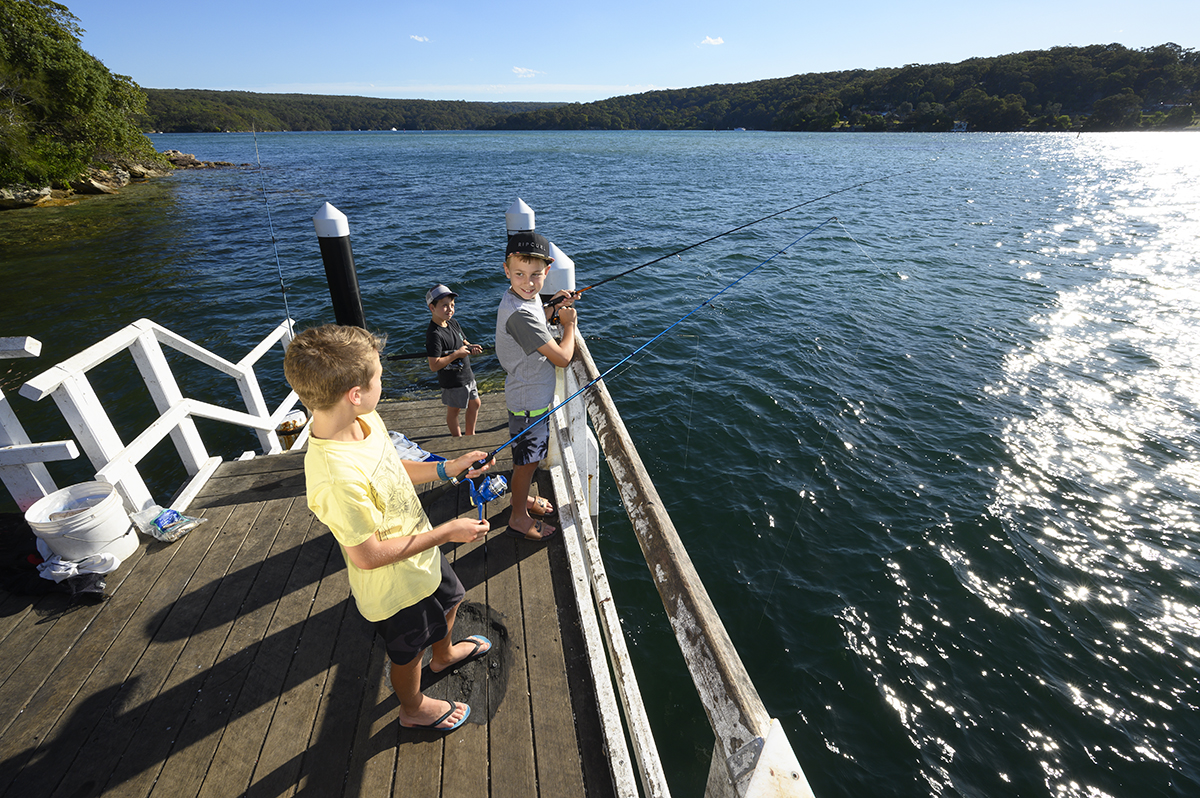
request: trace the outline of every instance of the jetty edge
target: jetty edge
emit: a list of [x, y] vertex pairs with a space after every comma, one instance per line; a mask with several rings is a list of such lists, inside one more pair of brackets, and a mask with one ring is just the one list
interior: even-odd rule
[[[368, 780], [386, 794], [414, 794], [404, 777], [438, 748], [445, 757], [438, 788], [444, 795], [481, 796], [513, 775], [502, 772], [509, 757], [477, 737], [523, 739], [501, 729], [525, 716], [535, 728], [559, 702], [545, 699], [528, 676], [534, 660], [483, 658], [445, 682], [450, 689], [499, 691], [501, 701], [471, 715], [479, 724], [438, 740], [414, 740], [398, 730], [369, 629], [356, 627], [340, 556], [329, 532], [308, 512], [303, 495], [302, 453], [307, 426], [286, 453], [277, 428], [299, 401], [292, 391], [275, 410], [266, 405], [253, 368], [266, 354], [291, 342], [292, 321], [280, 323], [239, 363], [226, 360], [144, 318], [27, 381], [19, 393], [34, 402], [52, 396], [100, 480], [114, 486], [130, 512], [154, 502], [137, 465], [156, 444], [170, 438], [188, 477], [168, 503], [176, 510], [202, 512], [212, 519], [173, 545], [146, 540], [112, 577], [112, 597], [102, 604], [59, 614], [48, 628], [40, 620], [57, 610], [53, 599], [2, 598], [14, 610], [0, 624], [5, 665], [0, 675], [0, 795], [48, 795], [75, 780], [104, 788], [104, 795], [145, 794], [137, 784], [179, 795], [312, 783], [319, 762], [346, 763], [321, 777], [322, 795], [358, 795]], [[574, 708], [577, 752], [573, 758], [530, 747], [532, 788], [541, 795], [670, 795], [601, 559], [597, 530], [600, 455], [609, 466], [715, 736], [705, 796], [813, 796], [781, 725], [765, 709], [664, 508], [579, 332], [576, 359], [558, 374], [556, 404], [595, 380], [595, 384], [553, 416], [545, 486], [558, 510], [563, 545], [536, 546], [493, 534], [477, 548], [449, 554], [468, 574], [468, 602], [482, 609], [476, 623], [500, 631], [525, 630], [508, 651], [531, 650], [537, 640], [558, 640], [560, 661], [586, 668], [586, 675], [535, 680], [588, 686], [590, 707], [582, 711], [577, 690], [565, 705]], [[123, 444], [88, 378], [89, 370], [128, 350], [151, 395], [158, 416], [128, 444]], [[184, 397], [163, 354], [164, 345], [236, 379], [246, 408], [244, 412]], [[261, 448], [229, 463], [209, 455], [195, 427], [201, 417], [255, 430]], [[428, 450], [452, 455], [464, 439], [445, 436], [440, 406], [422, 423], [415, 403], [399, 402], [390, 423]], [[521, 608], [511, 600], [537, 583], [553, 585], [553, 559], [564, 559], [574, 607], [558, 613], [554, 599]], [[418, 485], [434, 522], [479, 510], [457, 494]], [[49, 761], [70, 758], [83, 769], [38, 787]], [[449, 765], [455, 745], [477, 746], [485, 764]], [[523, 666], [530, 695], [502, 687], [501, 680]], [[507, 496], [484, 508], [495, 529], [506, 519]], [[39, 473], [35, 489], [18, 504], [57, 488]], [[335, 640], [302, 656], [296, 640]], [[550, 777], [579, 772], [577, 789]], [[354, 713], [331, 700], [350, 691]], [[530, 733], [541, 744], [561, 735]], [[571, 640], [578, 640], [582, 656], [571, 656]], [[547, 614], [561, 626], [545, 632]], [[351, 675], [350, 662], [370, 662]], [[594, 732], [583, 716], [597, 717]]]

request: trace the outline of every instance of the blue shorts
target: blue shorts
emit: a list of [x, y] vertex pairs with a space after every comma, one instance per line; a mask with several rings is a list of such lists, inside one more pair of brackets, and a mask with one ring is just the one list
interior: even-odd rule
[[384, 640], [390, 661], [398, 665], [405, 665], [420, 657], [428, 646], [444, 638], [449, 633], [446, 615], [464, 599], [465, 593], [463, 586], [444, 555], [439, 552], [441, 568], [441, 583], [432, 595], [399, 611], [387, 619], [373, 623], [375, 631]]
[[[536, 415], [508, 412], [509, 432], [511, 437], [521, 436], [513, 442], [513, 461], [515, 466], [536, 464], [547, 457], [549, 438], [549, 421], [545, 410]], [[529, 432], [522, 435], [522, 431], [537, 425]]]
[[467, 407], [471, 399], [480, 399], [476, 381], [472, 380], [468, 385], [459, 387], [442, 389], [442, 399], [444, 406], [462, 409]]

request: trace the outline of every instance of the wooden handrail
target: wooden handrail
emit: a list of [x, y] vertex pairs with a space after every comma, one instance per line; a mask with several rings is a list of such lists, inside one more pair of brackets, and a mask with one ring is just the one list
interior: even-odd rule
[[[739, 757], [757, 760], [757, 756], [747, 757], [747, 750], [757, 753], [771, 728], [770, 718], [675, 529], [602, 380], [582, 395], [642, 551], [717, 740], [714, 756], [726, 764], [731, 785], [750, 772], [753, 762], [747, 770], [738, 766]], [[600, 375], [581, 336], [576, 335], [577, 356], [571, 367], [581, 370], [580, 383], [590, 382]]]

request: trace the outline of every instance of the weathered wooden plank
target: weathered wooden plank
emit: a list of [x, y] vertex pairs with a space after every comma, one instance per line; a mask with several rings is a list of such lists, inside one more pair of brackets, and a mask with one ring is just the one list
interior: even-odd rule
[[[367, 685], [373, 639], [373, 626], [359, 615], [351, 599], [342, 601], [345, 616], [336, 631], [336, 642], [329, 668], [330, 678], [322, 695], [308, 749], [304, 755], [298, 788], [314, 795], [339, 795], [344, 787], [355, 742], [347, 733], [356, 727], [358, 714]], [[372, 690], [377, 688], [377, 683], [370, 686]]]
[[[87, 690], [80, 687], [97, 667], [113, 639], [129, 619], [129, 613], [140, 604], [157, 573], [155, 567], [133, 568], [144, 556], [146, 544], [117, 571], [110, 575], [114, 598], [107, 604], [68, 614], [69, 624], [61, 618], [51, 624], [67, 634], [60, 636], [52, 632], [44, 637], [28, 658], [0, 690], [0, 704], [5, 710], [4, 721], [5, 731], [0, 748], [4, 756], [0, 785], [8, 785], [9, 779], [33, 776], [26, 768], [36, 772], [38, 762], [63, 760], [69, 762], [85, 736], [51, 740], [49, 746], [45, 745], [48, 730], [53, 728]], [[50, 778], [26, 779], [46, 794], [52, 787], [58, 773]], [[30, 794], [19, 785], [13, 789], [19, 794]], [[172, 553], [166, 553], [159, 563], [168, 562]], [[7, 714], [15, 708], [20, 712], [16, 717]], [[87, 628], [78, 627], [86, 620]]]
[[[5, 740], [19, 741], [23, 735], [40, 748], [26, 771], [21, 773], [13, 789], [15, 794], [40, 789], [47, 795], [56, 787], [45, 780], [45, 762], [61, 763], [59, 769], [64, 780], [80, 786], [107, 776], [122, 747], [103, 748], [118, 739], [103, 724], [119, 711], [111, 708], [146, 682], [141, 675], [131, 676], [137, 668], [154, 658], [147, 656], [147, 642], [164, 621], [159, 611], [165, 602], [168, 606], [188, 587], [188, 578], [229, 515], [219, 515], [175, 544], [145, 543], [145, 554], [129, 577], [123, 582], [81, 640], [71, 650], [69, 659], [53, 675], [51, 684], [69, 684], [73, 692], [69, 705], [57, 716], [51, 710], [56, 700], [40, 692], [34, 699], [45, 715], [24, 729], [11, 728]], [[98, 751], [90, 746], [97, 740], [103, 745]], [[175, 654], [171, 653], [167, 662], [173, 663]], [[140, 706], [134, 702], [134, 716]]]
[[[283, 521], [271, 555], [277, 564], [273, 573], [264, 567], [255, 583], [254, 592], [260, 587], [275, 600], [257, 611], [272, 610], [271, 617], [232, 713], [232, 718], [223, 733], [199, 792], [200, 796], [242, 795], [252, 778], [264, 740], [276, 711], [286, 672], [284, 664], [290, 660], [331, 552], [330, 537], [323, 534], [303, 501], [293, 501]], [[164, 780], [168, 790], [176, 789], [174, 783]], [[253, 594], [247, 603], [254, 605]]]
[[[251, 794], [261, 794], [257, 785], [260, 781], [269, 781], [273, 771], [279, 771], [279, 782], [297, 785], [298, 790], [313, 795], [340, 795], [346, 762], [322, 763], [316, 755], [310, 756], [306, 753], [318, 742], [322, 731], [324, 692], [332, 689], [336, 674], [331, 666], [343, 634], [351, 638], [369, 639], [369, 627], [354, 608], [344, 570], [344, 560], [335, 555], [330, 558], [288, 673], [287, 690], [282, 697], [277, 720], [273, 723], [261, 756], [262, 762], [256, 772]], [[336, 770], [336, 790], [321, 792], [314, 785], [326, 785], [329, 774], [320, 772], [324, 766]], [[345, 730], [332, 730], [341, 735], [343, 743], [347, 742]]]
[[[521, 542], [498, 533], [488, 539], [488, 602], [508, 632], [501, 642], [504, 652], [501, 666], [507, 669], [506, 692], [496, 704], [489, 725], [493, 750], [490, 759], [490, 780], [493, 798], [526, 798], [537, 795], [537, 779], [534, 765], [533, 734], [529, 696], [530, 687], [526, 661], [527, 654], [526, 631], [522, 615], [518, 563], [522, 556]], [[506, 512], [493, 522], [493, 527], [502, 532], [507, 516]]]
[[[7, 653], [7, 639], [13, 630], [19, 626], [34, 609], [37, 603], [43, 596], [7, 594], [0, 600], [0, 646], [4, 646]], [[4, 676], [0, 675], [0, 683]]]
[[[56, 649], [64, 654], [71, 648], [68, 641], [74, 633], [76, 637], [103, 608], [99, 605], [73, 605], [71, 598], [65, 593], [46, 595], [36, 600], [27, 612], [20, 613], [20, 620], [15, 624], [3, 641], [5, 656], [0, 662], [0, 684], [6, 685], [30, 655], [35, 679], [42, 679], [51, 672], [59, 658], [53, 653]], [[144, 540], [138, 550], [123, 562], [121, 568], [105, 577], [107, 595], [112, 595], [134, 570], [134, 566], [144, 553]], [[8, 720], [0, 714], [0, 730], [6, 727]], [[0, 689], [0, 706], [4, 705], [3, 689]], [[20, 692], [25, 687], [15, 686]], [[59, 629], [60, 621], [66, 621]], [[21, 606], [18, 600], [14, 605]]]
[[[444, 752], [442, 795], [466, 798], [486, 798], [489, 754], [487, 720], [490, 715], [487, 686], [489, 670], [487, 662], [498, 653], [465, 665], [454, 672], [439, 674], [441, 691], [430, 690], [430, 695], [453, 701], [462, 701], [471, 706], [471, 713], [464, 725], [447, 737]], [[493, 641], [497, 636], [487, 622], [486, 612], [467, 612], [469, 605], [487, 607], [487, 577], [485, 540], [473, 543], [456, 545], [449, 558], [466, 591], [452, 634], [452, 640], [457, 641], [475, 634], [481, 634]], [[468, 507], [466, 515], [474, 514], [476, 509]]]
[[[537, 745], [537, 777], [542, 796], [583, 795], [583, 779], [574, 717], [569, 698], [565, 664], [559, 627], [558, 604], [551, 578], [550, 547], [559, 547], [562, 541], [552, 539], [544, 544], [525, 542], [525, 547], [537, 547], [520, 563], [521, 593], [527, 641], [531, 653], [528, 664], [532, 713]], [[573, 597], [561, 597], [572, 604]]]
[[256, 671], [255, 665], [279, 592], [279, 584], [285, 580], [297, 555], [297, 548], [288, 541], [280, 541], [280, 531], [292, 503], [291, 499], [265, 502], [222, 584], [247, 583], [244, 590], [215, 596], [207, 611], [205, 624], [223, 629], [226, 635], [214, 665], [180, 729], [180, 734], [160, 770], [145, 768], [130, 782], [130, 786], [146, 784], [147, 790], [137, 789], [136, 794], [191, 796], [198, 793], [221, 737], [235, 717], [234, 712], [246, 683]]
[[[231, 535], [217, 538], [197, 573], [203, 587], [175, 603], [170, 611], [183, 613], [179, 623], [184, 627], [190, 619], [193, 625], [160, 691], [151, 699], [141, 700], [150, 704], [135, 729], [121, 729], [122, 736], [130, 740], [105, 787], [106, 796], [146, 796], [171, 753], [187, 748], [223, 725], [228, 706], [225, 685], [247, 666], [250, 656], [241, 652], [222, 660], [221, 655], [234, 619], [252, 585], [263, 557], [278, 528], [284, 506], [243, 505], [237, 508], [231, 517]], [[157, 673], [146, 672], [145, 679], [160, 678]]]
[[[395, 772], [399, 737], [395, 713], [396, 701], [388, 677], [390, 666], [384, 643], [378, 636], [373, 636], [373, 646], [370, 654], [366, 685], [359, 711], [355, 735], [356, 742], [347, 775], [346, 796], [386, 796], [393, 794], [393, 777]], [[413, 791], [411, 784], [395, 785], [397, 794], [410, 798], [417, 798], [422, 794]], [[435, 770], [435, 763], [429, 761], [427, 770]]]
[[[451, 556], [468, 591], [453, 637], [487, 634], [496, 653], [432, 680], [427, 693], [470, 702], [473, 717], [453, 734], [398, 729], [383, 647], [352, 605], [341, 556], [331, 536], [304, 508], [302, 453], [224, 464], [192, 509], [228, 521], [220, 535], [209, 526], [210, 546], [203, 546], [202, 528], [170, 549], [176, 562], [156, 566], [150, 556], [132, 573], [145, 570], [144, 605], [128, 604], [118, 625], [101, 612], [75, 645], [99, 646], [91, 632], [103, 621], [109, 641], [86, 667], [68, 656], [59, 668], [73, 667], [86, 681], [75, 696], [60, 700], [62, 719], [21, 727], [46, 739], [26, 746], [43, 760], [64, 751], [82, 770], [63, 779], [55, 795], [167, 796], [286, 795], [498, 796], [572, 796], [584, 793], [578, 735], [593, 734], [594, 710], [584, 712], [588, 698], [568, 698], [565, 669], [573, 655], [568, 633], [533, 628], [533, 622], [572, 621], [569, 607], [558, 612], [551, 572], [558, 543], [539, 544], [504, 537], [508, 496], [484, 509], [494, 529], [485, 542], [451, 548]], [[486, 396], [477, 436], [451, 438], [444, 427], [444, 408], [438, 399], [380, 407], [386, 423], [447, 458], [474, 449], [489, 451], [509, 440], [502, 395]], [[462, 514], [475, 515], [466, 486], [426, 485], [428, 511], [434, 524]], [[504, 450], [493, 472], [511, 470], [511, 449]], [[36, 789], [9, 793], [23, 798], [50, 794]], [[256, 499], [284, 495], [290, 499], [263, 504]], [[598, 795], [611, 795], [611, 785], [600, 785]], [[523, 620], [522, 601], [535, 612]], [[287, 505], [287, 515], [264, 508]]]

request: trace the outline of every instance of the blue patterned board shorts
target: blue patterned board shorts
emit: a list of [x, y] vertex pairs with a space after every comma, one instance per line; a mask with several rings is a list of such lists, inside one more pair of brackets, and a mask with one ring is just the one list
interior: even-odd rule
[[513, 444], [513, 461], [515, 466], [535, 464], [546, 458], [548, 453], [549, 433], [549, 421], [545, 419], [546, 412], [530, 416], [523, 413], [514, 413], [510, 411], [508, 415], [509, 433], [512, 437], [519, 435], [526, 429], [536, 424], [536, 428], [516, 439]]

